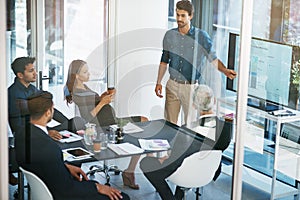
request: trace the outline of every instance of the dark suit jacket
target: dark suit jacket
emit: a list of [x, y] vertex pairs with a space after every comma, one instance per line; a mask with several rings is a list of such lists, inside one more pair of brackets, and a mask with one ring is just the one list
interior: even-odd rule
[[[95, 199], [108, 199], [107, 196], [99, 194], [94, 181], [84, 181], [80, 182], [74, 179], [64, 164], [62, 152], [60, 148], [53, 139], [52, 139], [42, 130], [34, 125], [30, 125], [29, 140], [26, 141], [24, 131], [16, 135], [16, 157], [19, 165], [25, 169], [35, 174], [42, 179], [49, 189], [55, 199], [67, 200], [88, 199], [86, 200]], [[25, 144], [30, 145], [26, 148]]]

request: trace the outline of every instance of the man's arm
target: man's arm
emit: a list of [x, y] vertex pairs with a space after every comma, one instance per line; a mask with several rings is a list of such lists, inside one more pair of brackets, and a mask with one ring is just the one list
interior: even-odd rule
[[167, 63], [161, 62], [159, 66], [157, 81], [156, 85], [155, 90], [156, 95], [161, 98], [163, 97], [162, 92], [162, 87], [161, 82], [164, 75], [166, 71], [167, 67]]
[[212, 64], [217, 67], [218, 70], [224, 74], [224, 75], [232, 80], [233, 79], [236, 77], [236, 72], [233, 70], [226, 68], [224, 64], [218, 59], [216, 59], [212, 61]]
[[65, 165], [68, 169], [72, 176], [79, 181], [82, 181], [83, 179], [85, 180], [89, 180], [87, 176], [82, 170], [81, 168], [68, 164], [65, 163]]

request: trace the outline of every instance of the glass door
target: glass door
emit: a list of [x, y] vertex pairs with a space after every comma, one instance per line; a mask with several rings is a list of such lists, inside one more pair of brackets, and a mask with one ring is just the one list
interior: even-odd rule
[[31, 8], [31, 0], [21, 0], [17, 1], [15, 0], [11, 0], [6, 2], [7, 9], [7, 18], [6, 41], [6, 45], [7, 67], [7, 86], [11, 85], [13, 81], [15, 76], [10, 67], [10, 65], [15, 58], [22, 56], [26, 56], [31, 55], [32, 50], [31, 45], [31, 19], [32, 15]]
[[52, 1], [44, 1], [43, 20], [43, 25], [37, 27], [44, 27], [43, 35], [44, 41], [39, 41], [43, 46], [44, 55], [42, 63], [44, 67], [39, 69], [40, 77], [42, 84], [42, 88], [55, 94], [54, 102], [57, 108], [71, 117], [75, 113], [73, 107], [67, 107], [64, 101], [63, 88], [67, 79], [68, 67], [72, 60], [77, 59], [85, 60], [89, 64], [90, 80], [87, 84], [94, 90], [101, 94], [106, 87], [106, 56], [107, 20], [107, 14], [108, 0], [91, 0], [87, 2], [82, 0], [54, 0]]

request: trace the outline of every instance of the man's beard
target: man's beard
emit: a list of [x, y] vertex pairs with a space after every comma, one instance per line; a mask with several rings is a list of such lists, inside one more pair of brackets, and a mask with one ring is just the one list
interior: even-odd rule
[[177, 22], [179, 28], [182, 28], [186, 26], [186, 25], [188, 25], [183, 22]]

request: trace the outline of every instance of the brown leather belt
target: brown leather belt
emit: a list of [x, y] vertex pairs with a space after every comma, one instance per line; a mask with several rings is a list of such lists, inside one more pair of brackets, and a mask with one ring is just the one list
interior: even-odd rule
[[199, 81], [195, 80], [179, 80], [175, 78], [171, 77], [170, 78], [170, 79], [180, 84], [195, 84]]

